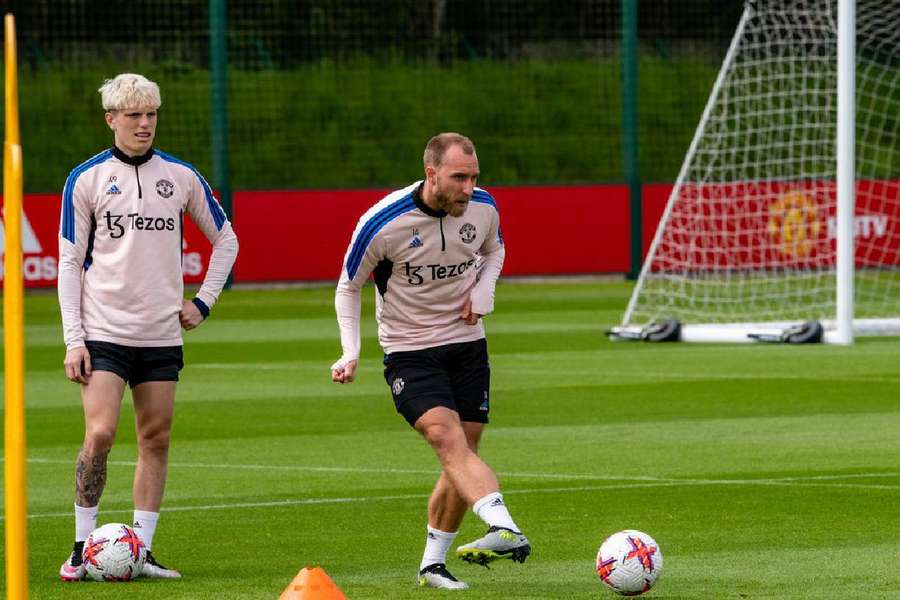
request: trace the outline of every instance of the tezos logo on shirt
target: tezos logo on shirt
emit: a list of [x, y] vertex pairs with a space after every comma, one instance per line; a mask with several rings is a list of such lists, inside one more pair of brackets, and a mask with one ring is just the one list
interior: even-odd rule
[[419, 265], [413, 265], [409, 262], [403, 263], [403, 274], [407, 277], [407, 282], [411, 285], [421, 285], [425, 282], [426, 277], [430, 276], [430, 280], [434, 281], [447, 279], [463, 275], [470, 268], [476, 263], [474, 258], [458, 264], [444, 265], [437, 264]]
[[114, 215], [108, 211], [103, 215], [107, 229], [110, 233], [110, 237], [114, 239], [120, 238], [125, 234], [126, 230], [151, 231], [175, 231], [176, 220], [172, 217], [161, 217], [143, 216], [136, 213]]

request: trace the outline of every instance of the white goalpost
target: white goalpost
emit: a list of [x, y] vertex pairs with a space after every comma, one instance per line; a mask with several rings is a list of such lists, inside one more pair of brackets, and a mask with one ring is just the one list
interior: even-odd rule
[[656, 232], [620, 326], [608, 332], [617, 339], [745, 342], [766, 341], [853, 343], [855, 335], [900, 335], [900, 3], [875, 0], [748, 0]]

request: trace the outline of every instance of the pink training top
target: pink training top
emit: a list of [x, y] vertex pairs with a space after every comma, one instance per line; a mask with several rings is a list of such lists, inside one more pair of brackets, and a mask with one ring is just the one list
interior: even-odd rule
[[360, 348], [360, 290], [370, 274], [374, 273], [379, 341], [385, 352], [407, 351], [481, 339], [485, 336], [483, 324], [468, 325], [460, 318], [466, 299], [472, 299], [472, 311], [485, 316], [493, 310], [495, 286], [505, 255], [497, 208], [493, 198], [484, 189], [476, 188], [462, 217], [454, 217], [426, 206], [420, 196], [421, 181], [390, 194], [370, 208], [360, 219], [351, 239], [336, 292], [335, 305], [340, 328], [343, 353], [339, 364], [358, 359]]
[[191, 165], [158, 150], [152, 150], [141, 157], [129, 157], [115, 147], [94, 156], [71, 171], [64, 187], [60, 220], [58, 290], [66, 349], [84, 346], [84, 340], [109, 342], [130, 346], [173, 346], [182, 344], [179, 314], [182, 307], [184, 290], [182, 269], [183, 217], [186, 212], [214, 246], [206, 277], [196, 296], [210, 308], [215, 304], [237, 255], [238, 243], [230, 224], [207, 183]]

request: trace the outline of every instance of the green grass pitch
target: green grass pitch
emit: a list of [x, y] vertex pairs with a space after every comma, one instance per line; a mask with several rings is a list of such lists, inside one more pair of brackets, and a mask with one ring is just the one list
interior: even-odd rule
[[[506, 281], [497, 286], [497, 311], [487, 321], [493, 380], [492, 415], [481, 453], [497, 472], [512, 514], [532, 540], [534, 553], [524, 565], [503, 562], [488, 570], [449, 559], [450, 570], [472, 585], [465, 597], [483, 599], [613, 598], [593, 573], [594, 555], [604, 536], [626, 527], [645, 530], [659, 541], [666, 561], [663, 576], [648, 597], [671, 600], [900, 598], [900, 342], [896, 339], [862, 339], [855, 346], [659, 345], [608, 342], [601, 332], [618, 321], [631, 287], [621, 282], [528, 284]], [[27, 296], [27, 404], [30, 587], [32, 598], [274, 599], [304, 565], [322, 565], [350, 599], [444, 597], [446, 591], [418, 589], [413, 583], [424, 540], [426, 499], [437, 473], [436, 458], [395, 412], [382, 376], [369, 287], [364, 294], [364, 356], [358, 381], [349, 387], [330, 383], [328, 368], [339, 352], [331, 289], [237, 290], [226, 293], [208, 323], [186, 335], [186, 365], [179, 388], [166, 496], [154, 550], [160, 560], [183, 571], [183, 581], [139, 581], [127, 584], [62, 584], [56, 574], [72, 540], [73, 465], [83, 431], [77, 388], [63, 378], [61, 334], [55, 295], [37, 294]], [[131, 475], [136, 454], [129, 396], [113, 453], [99, 522], [129, 521]], [[469, 514], [457, 539], [462, 544], [484, 533], [482, 522]]]

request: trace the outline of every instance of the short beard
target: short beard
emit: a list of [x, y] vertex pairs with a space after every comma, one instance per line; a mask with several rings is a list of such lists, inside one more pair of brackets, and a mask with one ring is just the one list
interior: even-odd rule
[[446, 212], [450, 216], [459, 218], [466, 212], [467, 204], [461, 208], [456, 204], [450, 200], [448, 196], [440, 192], [435, 191], [434, 197], [440, 209]]

